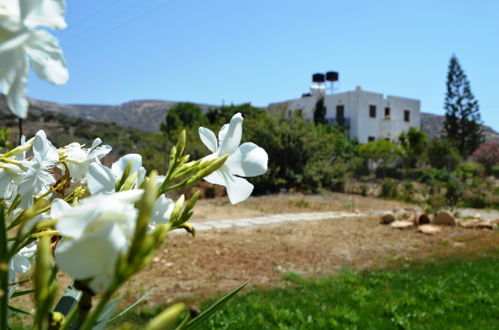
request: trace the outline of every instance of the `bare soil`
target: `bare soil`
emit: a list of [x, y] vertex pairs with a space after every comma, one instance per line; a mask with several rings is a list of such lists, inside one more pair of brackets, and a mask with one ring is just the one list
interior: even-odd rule
[[197, 222], [209, 219], [230, 219], [261, 216], [273, 214], [330, 211], [363, 211], [391, 209], [395, 207], [410, 207], [412, 205], [396, 201], [379, 199], [370, 197], [337, 193], [330, 193], [319, 195], [306, 195], [298, 194], [286, 194], [270, 195], [258, 197], [251, 197], [247, 200], [241, 203], [233, 205], [228, 201], [227, 197], [200, 200], [194, 209], [193, 219]]
[[[427, 260], [444, 256], [485, 254], [493, 248], [499, 246], [499, 231], [473, 230], [447, 226], [439, 233], [433, 236], [417, 233], [415, 229], [399, 230], [379, 224], [379, 218], [369, 217], [357, 219], [339, 219], [311, 222], [302, 222], [264, 226], [255, 228], [201, 231], [195, 239], [186, 234], [171, 235], [148, 268], [136, 276], [122, 291], [129, 303], [148, 290], [156, 288], [146, 303], [150, 307], [179, 300], [193, 301], [228, 292], [249, 279], [252, 286], [261, 287], [279, 286], [284, 284], [283, 273], [292, 271], [305, 276], [315, 276], [335, 274], [346, 267], [361, 270], [407, 264], [412, 261]], [[233, 206], [221, 199], [199, 202], [194, 219], [233, 218], [279, 213], [326, 211], [388, 209], [398, 206], [405, 206], [398, 202], [338, 194], [320, 196], [282, 195], [253, 198], [246, 202]]]

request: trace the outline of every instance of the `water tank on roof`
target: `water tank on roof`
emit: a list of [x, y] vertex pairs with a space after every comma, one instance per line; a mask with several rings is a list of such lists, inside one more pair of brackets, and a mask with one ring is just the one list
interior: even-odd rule
[[338, 81], [339, 79], [339, 74], [338, 72], [330, 71], [326, 73], [326, 80], [331, 82]]
[[316, 73], [312, 75], [312, 81], [315, 83], [324, 83], [325, 81], [325, 75], [321, 73]]

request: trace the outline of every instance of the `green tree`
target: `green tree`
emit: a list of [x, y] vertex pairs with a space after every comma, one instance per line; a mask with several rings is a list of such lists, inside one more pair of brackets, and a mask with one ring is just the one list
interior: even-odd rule
[[169, 133], [175, 131], [180, 128], [188, 128], [206, 125], [208, 121], [207, 120], [200, 107], [194, 104], [190, 103], [178, 103], [178, 104], [169, 109], [167, 113], [165, 123], [161, 123], [160, 128], [162, 132]]
[[436, 169], [446, 169], [451, 171], [457, 168], [462, 161], [461, 157], [458, 151], [455, 146], [448, 141], [443, 139], [434, 139], [429, 142], [427, 150], [427, 156], [428, 162], [430, 166]]
[[316, 104], [314, 112], [314, 123], [317, 124], [325, 124], [327, 123], [326, 116], [326, 108], [324, 105], [324, 97], [320, 97]]
[[407, 132], [403, 132], [399, 137], [399, 141], [403, 152], [403, 158], [406, 168], [415, 168], [422, 159], [425, 152], [427, 148], [428, 142], [428, 138], [426, 134], [422, 131], [412, 126]]
[[470, 84], [457, 58], [453, 55], [450, 60], [449, 68], [447, 78], [447, 89], [444, 108], [446, 109], [444, 128], [445, 134], [449, 140], [455, 144], [463, 157], [467, 157], [484, 142], [484, 136], [481, 124], [478, 102], [471, 91]]
[[376, 161], [381, 162], [383, 166], [388, 165], [396, 159], [401, 153], [400, 147], [390, 141], [383, 139], [378, 140], [374, 141], [361, 145], [359, 150], [362, 157]]

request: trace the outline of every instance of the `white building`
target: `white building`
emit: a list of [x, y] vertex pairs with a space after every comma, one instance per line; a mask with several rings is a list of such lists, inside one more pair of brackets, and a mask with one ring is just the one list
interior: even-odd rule
[[321, 93], [309, 95], [305, 95], [301, 98], [269, 105], [269, 111], [291, 118], [294, 111], [300, 111], [305, 119], [313, 120], [316, 107], [319, 100], [323, 99], [323, 103], [326, 109], [326, 119], [333, 124], [337, 124], [346, 128], [351, 138], [355, 138], [362, 143], [384, 138], [396, 141], [401, 133], [412, 127], [420, 128], [420, 100], [391, 96], [385, 98], [382, 94], [364, 91], [358, 86], [355, 91], [326, 95]]

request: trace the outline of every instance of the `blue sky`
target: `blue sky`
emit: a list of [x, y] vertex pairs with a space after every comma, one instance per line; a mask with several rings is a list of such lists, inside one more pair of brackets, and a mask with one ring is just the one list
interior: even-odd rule
[[65, 103], [117, 104], [136, 99], [155, 99], [199, 102], [211, 104], [252, 102], [256, 106], [298, 97], [309, 88], [311, 73], [332, 70], [340, 71], [340, 81], [335, 92], [349, 91], [360, 85], [365, 90], [420, 99], [422, 103], [422, 111], [442, 114], [448, 61], [453, 53], [458, 57], [471, 83], [472, 90], [480, 103], [482, 120], [499, 131], [499, 1], [425, 1], [258, 0], [67, 0], [67, 29], [54, 34], [60, 38], [70, 70], [70, 80], [66, 86], [52, 86], [34, 77], [30, 78], [28, 95], [34, 98]]

